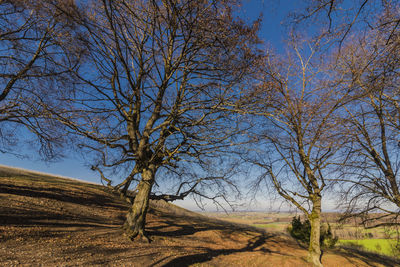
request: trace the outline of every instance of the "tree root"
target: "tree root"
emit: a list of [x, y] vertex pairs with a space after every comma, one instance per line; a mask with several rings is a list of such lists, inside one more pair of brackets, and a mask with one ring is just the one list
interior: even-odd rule
[[131, 241], [139, 241], [147, 243], [150, 243], [152, 240], [146, 235], [144, 231], [141, 231], [137, 229], [130, 229], [132, 228], [125, 224], [124, 223], [124, 227], [123, 227], [125, 232], [124, 235], [128, 237]]

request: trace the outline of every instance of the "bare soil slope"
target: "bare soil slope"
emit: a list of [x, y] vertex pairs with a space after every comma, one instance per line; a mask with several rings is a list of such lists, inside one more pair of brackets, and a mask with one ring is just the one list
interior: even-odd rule
[[[0, 266], [177, 266], [308, 266], [305, 260], [307, 251], [290, 238], [284, 235], [271, 234], [249, 227], [232, 224], [207, 218], [197, 214], [163, 202], [153, 202], [147, 218], [148, 223], [147, 230], [153, 242], [149, 244], [129, 241], [120, 229], [129, 205], [101, 186], [58, 177], [14, 170], [0, 167]], [[396, 266], [396, 263], [374, 256], [357, 254], [344, 251], [324, 252], [323, 262], [325, 266]]]

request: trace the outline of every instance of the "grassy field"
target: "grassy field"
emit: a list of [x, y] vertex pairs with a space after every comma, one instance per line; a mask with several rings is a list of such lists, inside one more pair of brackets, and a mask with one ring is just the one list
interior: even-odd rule
[[398, 257], [399, 252], [395, 250], [396, 242], [396, 240], [386, 239], [363, 239], [361, 240], [339, 240], [338, 243], [340, 245], [361, 248], [368, 251], [377, 253], [390, 256], [394, 256]]
[[[367, 251], [384, 255], [398, 257], [399, 252], [394, 250], [396, 242], [394, 239], [396, 235], [395, 231], [393, 229], [381, 227], [369, 229], [360, 226], [356, 219], [353, 221], [349, 221], [344, 224], [338, 223], [339, 214], [331, 213], [327, 214], [323, 214], [323, 223], [329, 223], [332, 229], [334, 236], [338, 236], [339, 240], [335, 247], [351, 247], [363, 251]], [[250, 225], [255, 227], [264, 229], [268, 232], [275, 233], [282, 233], [287, 234], [287, 228], [290, 224], [293, 217], [299, 214], [285, 213], [244, 212], [222, 213], [215, 212], [213, 213], [206, 213], [207, 216], [213, 217], [227, 221]]]

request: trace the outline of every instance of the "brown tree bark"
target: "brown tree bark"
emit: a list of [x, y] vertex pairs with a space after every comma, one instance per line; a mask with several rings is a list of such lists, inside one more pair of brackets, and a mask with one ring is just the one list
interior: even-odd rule
[[309, 216], [309, 218], [311, 226], [311, 232], [310, 237], [309, 248], [308, 261], [314, 265], [312, 266], [323, 266], [321, 262], [321, 250], [320, 237], [321, 215], [321, 196], [315, 196], [314, 194], [313, 201], [313, 208], [311, 213]]
[[149, 243], [150, 239], [145, 235], [145, 226], [146, 216], [148, 209], [149, 205], [149, 201], [151, 190], [155, 180], [156, 166], [151, 164], [149, 167], [143, 170], [142, 174], [142, 178], [137, 188], [138, 192], [130, 209], [127, 215], [126, 220], [124, 224], [124, 229], [127, 236], [132, 240], [138, 237], [139, 238]]

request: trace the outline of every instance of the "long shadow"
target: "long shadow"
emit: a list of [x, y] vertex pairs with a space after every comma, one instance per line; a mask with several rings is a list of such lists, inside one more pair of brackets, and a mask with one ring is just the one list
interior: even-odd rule
[[104, 218], [91, 215], [78, 214], [72, 215], [55, 213], [51, 210], [44, 211], [42, 210], [36, 210], [28, 208], [6, 207], [0, 207], [0, 225], [12, 225], [21, 227], [38, 226], [47, 226], [64, 228], [79, 227], [111, 228], [118, 227], [123, 223], [122, 218], [117, 218], [113, 220], [108, 220]]
[[[3, 235], [1, 239], [2, 243], [3, 242], [10, 240], [22, 239], [26, 241], [27, 240], [36, 240], [40, 239], [42, 240], [46, 238], [54, 238], [65, 237], [74, 233], [78, 232], [82, 233], [82, 229], [77, 228], [73, 229], [69, 228], [65, 228], [64, 230], [58, 230], [60, 229], [55, 230], [46, 228], [43, 229], [34, 231], [12, 233], [12, 235]], [[93, 227], [92, 225], [88, 225], [87, 227]], [[102, 229], [106, 227], [104, 227], [100, 228], [98, 229]], [[87, 226], [83, 225], [81, 226], [85, 227]], [[55, 225], [56, 227], [59, 225]], [[52, 226], [54, 226], [53, 223]]]
[[32, 218], [28, 217], [27, 218], [18, 216], [11, 216], [7, 215], [7, 217], [0, 219], [0, 225], [11, 225], [26, 226], [24, 227], [31, 226], [40, 226], [63, 227], [84, 227], [113, 228], [117, 226], [113, 225], [107, 224], [102, 224], [101, 225], [102, 221], [82, 221], [81, 219], [77, 219], [73, 221], [65, 221], [65, 218], [62, 218], [62, 222], [58, 221], [53, 217], [53, 218], [45, 216], [41, 217], [36, 217]]
[[[203, 263], [209, 261], [213, 258], [222, 255], [229, 255], [234, 253], [245, 252], [249, 252], [253, 251], [258, 248], [261, 251], [265, 253], [272, 253], [272, 251], [264, 247], [260, 247], [265, 244], [267, 240], [273, 236], [262, 235], [262, 236], [255, 237], [248, 241], [247, 245], [245, 247], [238, 249], [217, 249], [203, 248], [206, 252], [201, 253], [192, 255], [187, 255], [180, 257], [174, 259], [167, 263], [163, 265], [164, 267], [189, 266], [193, 264]], [[152, 265], [158, 264], [160, 262], [157, 262]]]
[[95, 254], [105, 256], [123, 253], [129, 251], [129, 248], [116, 248], [104, 247], [96, 245], [89, 245], [91, 246], [79, 247], [71, 247], [63, 249], [62, 254], [65, 255], [73, 255], [86, 254], [90, 253], [91, 254]]
[[121, 203], [120, 204], [115, 202], [115, 199], [109, 196], [96, 194], [87, 192], [85, 196], [74, 195], [72, 192], [68, 192], [68, 189], [63, 190], [58, 188], [47, 189], [43, 188], [35, 188], [27, 186], [12, 185], [8, 184], [0, 183], [0, 193], [11, 194], [22, 196], [31, 197], [46, 198], [51, 200], [55, 200], [72, 203], [84, 205], [93, 205], [105, 207], [111, 207], [121, 209], [127, 209], [127, 206]]
[[[180, 237], [194, 234], [202, 231], [217, 230], [221, 231], [221, 234], [229, 238], [229, 235], [236, 232], [246, 233], [247, 232], [255, 232], [249, 227], [227, 223], [226, 225], [217, 224], [210, 221], [199, 218], [190, 218], [190, 224], [178, 223], [180, 221], [185, 221], [189, 220], [183, 216], [181, 217], [187, 220], [181, 220], [180, 216], [168, 215], [165, 214], [161, 216], [163, 224], [159, 226], [155, 226], [146, 228], [146, 232], [149, 234], [150, 238], [158, 236], [167, 237]], [[200, 247], [196, 248], [206, 252], [191, 255], [187, 255], [173, 259], [164, 265], [165, 267], [180, 266], [188, 266], [192, 264], [206, 262], [219, 255], [228, 255], [240, 252], [250, 252], [256, 249], [265, 253], [272, 253], [272, 251], [262, 246], [268, 241], [271, 242], [277, 242], [272, 238], [277, 235], [258, 232], [259, 236], [256, 236], [248, 241], [248, 243], [243, 248], [235, 249], [211, 249], [208, 247]], [[152, 266], [159, 264], [168, 258], [168, 257], [156, 261]], [[168, 230], [168, 228], [173, 228], [173, 230]]]
[[[347, 248], [347, 247], [340, 250], [336, 250], [335, 252], [340, 255], [351, 261], [351, 258], [356, 258], [371, 266], [375, 266], [382, 265], [389, 267], [393, 267], [400, 266], [400, 260], [398, 260], [388, 257], [374, 253], [356, 249], [352, 248]], [[372, 264], [377, 264], [375, 265]]]
[[[212, 230], [223, 230], [227, 234], [233, 233], [239, 231], [243, 233], [248, 232], [256, 232], [249, 226], [243, 226], [230, 223], [222, 224], [218, 224], [209, 220], [200, 218], [195, 218], [184, 216], [165, 214], [159, 214], [158, 217], [162, 218], [163, 225], [158, 226], [154, 226], [146, 227], [146, 233], [151, 236], [173, 237], [191, 235], [198, 232]], [[190, 221], [191, 224], [185, 223], [179, 223], [176, 221]], [[175, 230], [168, 230], [168, 228], [175, 228]], [[264, 231], [260, 231], [257, 233], [265, 233]]]
[[[0, 194], [11, 195], [16, 195], [25, 197], [42, 198], [57, 202], [57, 206], [62, 209], [54, 209], [48, 206], [45, 210], [37, 209], [31, 205], [19, 205], [24, 202], [18, 204], [9, 206], [0, 204], [0, 225], [16, 225], [24, 227], [29, 226], [48, 226], [64, 228], [77, 227], [114, 227], [122, 224], [124, 218], [116, 218], [112, 220], [100, 215], [88, 214], [69, 211], [65, 212], [62, 208], [64, 203], [68, 203], [79, 204], [83, 210], [85, 206], [94, 206], [103, 208], [115, 208], [121, 210], [127, 210], [128, 208], [123, 202], [119, 203], [111, 196], [84, 191], [85, 187], [81, 188], [71, 184], [71, 187], [67, 184], [60, 188], [46, 188], [45, 185], [32, 183], [32, 186], [15, 185], [0, 181]], [[68, 189], [77, 189], [82, 191], [75, 192]]]
[[[181, 224], [175, 223], [172, 221], [167, 220], [169, 221], [163, 221], [164, 225], [155, 227], [147, 227], [146, 229], [146, 233], [147, 233], [151, 236], [174, 237], [179, 236], [191, 235], [197, 232], [211, 230], [222, 230], [227, 228], [219, 227], [213, 227], [208, 225], [206, 226], [201, 226], [197, 225], [196, 227], [191, 225]], [[169, 227], [174, 227], [174, 228], [178, 227], [178, 229], [174, 230], [168, 230]]]

